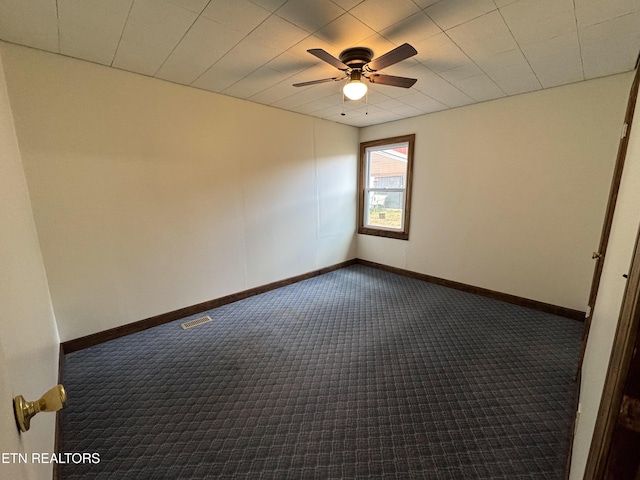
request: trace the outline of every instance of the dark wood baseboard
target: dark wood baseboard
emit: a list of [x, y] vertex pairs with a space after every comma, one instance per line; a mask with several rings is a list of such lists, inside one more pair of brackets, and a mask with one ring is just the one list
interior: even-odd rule
[[576, 320], [584, 321], [585, 312], [571, 309], [495, 291], [433, 276], [369, 261], [361, 259], [353, 259], [348, 261], [289, 278], [267, 284], [198, 304], [162, 314], [118, 327], [61, 343], [61, 371], [64, 354], [87, 348], [98, 344], [160, 325], [244, 299], [336, 270], [355, 264], [359, 264], [391, 272], [397, 274], [475, 294], [560, 316]]
[[135, 333], [160, 325], [192, 315], [225, 305], [311, 278], [355, 264], [357, 260], [353, 259], [344, 262], [292, 277], [253, 288], [215, 299], [155, 316], [118, 327], [107, 330], [61, 343], [61, 347], [64, 354], [80, 350], [124, 336]]
[[486, 297], [540, 311], [575, 320], [584, 321], [585, 317], [585, 312], [546, 303], [488, 289], [428, 275], [365, 260], [357, 259], [357, 263], [363, 265], [387, 271], [393, 273], [428, 282]]

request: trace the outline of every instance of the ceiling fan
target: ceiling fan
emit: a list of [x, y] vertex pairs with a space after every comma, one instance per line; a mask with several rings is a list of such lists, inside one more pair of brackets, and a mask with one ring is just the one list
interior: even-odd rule
[[340, 53], [338, 59], [322, 49], [310, 49], [306, 51], [311, 54], [344, 72], [341, 76], [293, 84], [294, 87], [299, 87], [349, 79], [343, 89], [345, 96], [352, 100], [357, 100], [363, 97], [367, 91], [367, 85], [361, 80], [365, 79], [373, 83], [405, 88], [410, 88], [418, 79], [381, 74], [376, 72], [417, 54], [415, 48], [406, 43], [373, 60], [373, 52], [370, 48], [356, 47], [347, 49]]

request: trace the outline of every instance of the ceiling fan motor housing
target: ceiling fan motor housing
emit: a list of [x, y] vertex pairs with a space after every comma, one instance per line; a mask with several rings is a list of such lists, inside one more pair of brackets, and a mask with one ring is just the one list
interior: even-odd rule
[[371, 49], [364, 47], [356, 47], [347, 49], [340, 53], [339, 57], [340, 61], [347, 65], [352, 69], [357, 70], [361, 70], [365, 64], [369, 63], [373, 57], [373, 52]]

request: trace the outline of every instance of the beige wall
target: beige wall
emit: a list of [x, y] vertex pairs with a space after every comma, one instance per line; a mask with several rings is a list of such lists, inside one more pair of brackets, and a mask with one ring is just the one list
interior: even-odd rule
[[[58, 351], [58, 337], [44, 268], [39, 246], [6, 86], [1, 54], [0, 57], [0, 267], [0, 452], [10, 453], [53, 452], [54, 425], [55, 415], [43, 414], [33, 419], [30, 431], [20, 435], [17, 430], [13, 416], [12, 400], [14, 396], [21, 394], [29, 400], [34, 400], [57, 383]], [[12, 465], [0, 463], [0, 478], [25, 479], [51, 479], [51, 464]]]
[[[0, 70], [0, 196], [4, 207], [0, 213], [2, 271], [0, 279], [0, 353], [6, 357], [8, 380], [0, 393], [7, 398], [19, 393], [35, 398], [55, 383], [57, 333], [47, 287], [47, 276], [62, 340], [67, 340], [333, 264], [356, 257], [355, 196], [358, 129], [335, 124], [9, 44], [0, 44], [13, 111], [12, 119], [4, 79]], [[357, 236], [358, 257], [571, 308], [585, 309], [593, 265], [590, 256], [597, 246], [631, 74], [624, 74], [362, 129], [359, 141], [417, 133], [411, 236], [409, 241]], [[638, 212], [630, 213], [629, 206], [640, 204], [635, 163], [626, 173], [610, 251], [607, 262], [601, 292], [583, 374], [583, 415], [578, 425], [572, 478], [579, 478], [588, 446], [619, 306], [621, 265], [627, 262], [630, 234], [638, 226]], [[42, 416], [22, 438], [2, 428], [2, 448], [51, 451], [54, 416]], [[44, 479], [50, 472], [29, 466], [28, 475]], [[638, 141], [628, 155], [638, 159]]]
[[416, 133], [412, 207], [409, 241], [358, 235], [358, 257], [385, 264], [574, 309], [585, 310], [593, 268], [591, 253], [597, 249], [631, 74], [623, 74], [361, 129], [360, 140], [365, 141], [405, 134]]
[[17, 132], [61, 338], [68, 340], [355, 258], [355, 193], [358, 134], [357, 129], [47, 53], [3, 43], [2, 48]]
[[582, 479], [604, 385], [614, 336], [617, 326], [624, 292], [627, 282], [623, 275], [628, 274], [640, 222], [640, 101], [636, 105], [635, 116], [629, 136], [629, 142], [608, 246], [596, 303], [594, 310], [582, 371], [581, 398], [581, 412], [577, 425], [572, 460], [571, 480], [578, 480]]

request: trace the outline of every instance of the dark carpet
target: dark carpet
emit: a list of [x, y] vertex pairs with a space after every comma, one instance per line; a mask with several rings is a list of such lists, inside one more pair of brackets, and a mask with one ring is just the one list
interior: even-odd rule
[[62, 413], [61, 452], [98, 452], [101, 463], [61, 464], [61, 479], [410, 479], [562, 479], [569, 446], [582, 323], [369, 268], [356, 265], [206, 312], [214, 321], [186, 331], [180, 328], [181, 320], [67, 355], [63, 378], [69, 401]]

